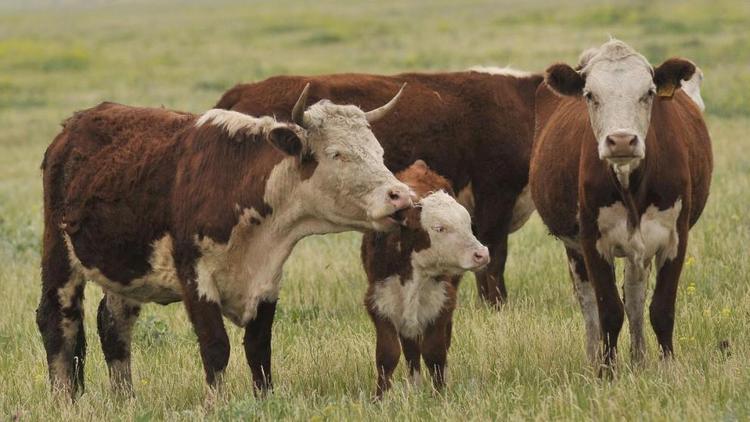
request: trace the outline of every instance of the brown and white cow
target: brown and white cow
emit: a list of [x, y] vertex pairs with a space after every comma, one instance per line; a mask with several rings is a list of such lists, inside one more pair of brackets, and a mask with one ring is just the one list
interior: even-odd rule
[[82, 300], [85, 281], [90, 280], [102, 286], [106, 294], [98, 309], [98, 328], [113, 387], [131, 390], [130, 351], [131, 331], [142, 303], [183, 302], [196, 332], [208, 384], [217, 386], [228, 361], [230, 347], [222, 316], [245, 328], [244, 347], [256, 388], [264, 390], [271, 386], [271, 331], [283, 265], [297, 241], [308, 235], [351, 230], [383, 230], [398, 227], [399, 212], [411, 205], [409, 190], [382, 163], [383, 150], [369, 128], [369, 122], [386, 114], [398, 98], [368, 114], [353, 106], [340, 106], [324, 100], [305, 108], [307, 89], [292, 110], [294, 124], [223, 110], [210, 110], [199, 116], [160, 109], [138, 108], [108, 103], [75, 114], [48, 148], [43, 162], [45, 218], [42, 266], [43, 290], [36, 318], [45, 344], [52, 387], [74, 394], [82, 386], [85, 355]]
[[406, 211], [402, 230], [389, 233], [368, 233], [362, 239], [362, 260], [370, 284], [364, 302], [376, 329], [376, 367], [378, 376], [376, 393], [379, 397], [390, 387], [391, 377], [400, 357], [402, 348], [408, 364], [412, 381], [418, 381], [420, 374], [420, 362], [423, 357], [432, 377], [434, 387], [439, 390], [444, 386], [447, 352], [450, 346], [452, 326], [452, 315], [456, 305], [456, 290], [462, 274], [466, 271], [480, 269], [490, 262], [489, 250], [472, 235], [470, 214], [453, 197], [449, 182], [434, 172], [420, 159], [396, 176], [414, 191], [416, 206]]
[[[644, 358], [643, 313], [648, 277], [653, 264], [658, 275], [650, 308], [650, 320], [663, 356], [672, 356], [676, 292], [687, 246], [689, 229], [696, 223], [707, 201], [712, 168], [712, 155], [709, 135], [699, 108], [680, 88], [680, 80], [690, 80], [695, 68], [688, 60], [672, 58], [655, 68], [641, 55], [621, 41], [611, 40], [597, 49], [587, 51], [576, 69], [564, 64], [553, 65], [547, 70], [546, 81], [537, 91], [536, 131], [531, 166], [530, 185], [537, 210], [552, 234], [561, 239], [565, 245], [574, 286], [585, 320], [588, 357], [597, 364], [601, 356], [606, 369], [614, 363], [618, 336], [626, 313], [629, 323], [633, 359], [637, 362]], [[614, 258], [625, 258], [624, 307], [616, 288]], [[600, 335], [603, 342], [603, 356], [599, 355]]]
[[504, 68], [478, 68], [474, 71], [430, 74], [412, 73], [389, 76], [362, 74], [342, 74], [315, 76], [279, 76], [255, 83], [238, 85], [226, 92], [216, 106], [254, 115], [268, 114], [286, 119], [295, 100], [294, 95], [277, 95], [301, 89], [307, 83], [311, 83], [311, 98], [329, 98], [335, 101], [369, 108], [386, 100], [405, 81], [409, 87], [393, 113], [373, 125], [373, 131], [385, 149], [385, 165], [394, 172], [402, 171], [418, 159], [424, 160], [430, 167], [449, 180], [460, 201], [472, 214], [477, 236], [490, 250], [492, 261], [486, 269], [477, 273], [477, 284], [480, 295], [490, 303], [497, 304], [505, 300], [507, 295], [504, 279], [508, 236], [526, 222], [534, 209], [527, 186], [534, 124], [534, 93], [543, 76]]

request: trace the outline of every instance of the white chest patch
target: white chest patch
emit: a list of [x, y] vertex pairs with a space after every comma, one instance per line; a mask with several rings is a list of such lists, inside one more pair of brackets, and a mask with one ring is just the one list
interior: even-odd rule
[[430, 278], [425, 278], [413, 280], [407, 280], [402, 286], [400, 276], [392, 276], [377, 282], [370, 300], [378, 313], [392, 322], [402, 336], [414, 339], [422, 335], [426, 327], [438, 317], [443, 308], [447, 298], [446, 289], [447, 281], [436, 281]]
[[639, 227], [629, 233], [627, 226], [627, 212], [625, 206], [619, 201], [608, 207], [600, 208], [597, 222], [601, 236], [596, 244], [597, 249], [602, 256], [610, 262], [616, 257], [624, 257], [642, 265], [646, 261], [656, 256], [658, 269], [668, 259], [676, 258], [679, 242], [676, 224], [682, 208], [682, 202], [679, 198], [672, 207], [661, 211], [654, 205], [649, 206], [641, 218]]

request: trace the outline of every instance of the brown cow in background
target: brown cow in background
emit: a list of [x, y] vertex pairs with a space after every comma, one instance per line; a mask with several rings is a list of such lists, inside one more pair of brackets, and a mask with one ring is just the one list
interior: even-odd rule
[[508, 235], [522, 226], [534, 210], [527, 187], [534, 122], [534, 93], [543, 76], [507, 69], [483, 68], [476, 71], [431, 74], [411, 73], [389, 76], [358, 74], [344, 74], [317, 76], [279, 76], [255, 83], [238, 85], [226, 92], [216, 106], [253, 115], [272, 115], [287, 121], [296, 93], [306, 84], [311, 83], [311, 98], [327, 98], [340, 103], [354, 104], [366, 109], [386, 101], [402, 83], [408, 82], [409, 86], [393, 113], [373, 125], [373, 131], [385, 149], [385, 165], [395, 173], [404, 169], [418, 159], [424, 160], [430, 168], [447, 178], [460, 200], [472, 212], [476, 234], [481, 242], [489, 246], [492, 261], [485, 270], [477, 273], [478, 291], [488, 303], [497, 304], [505, 300], [507, 296], [504, 278]]
[[[712, 169], [711, 141], [698, 104], [680, 89], [680, 80], [691, 80], [696, 66], [684, 59], [669, 59], [656, 69], [641, 55], [621, 41], [611, 40], [600, 47], [585, 52], [577, 69], [558, 63], [548, 69], [545, 83], [537, 91], [536, 131], [531, 166], [530, 185], [537, 210], [552, 234], [562, 240], [565, 246], [575, 290], [585, 319], [588, 357], [598, 365], [601, 357], [607, 369], [614, 363], [618, 337], [626, 313], [629, 323], [633, 361], [638, 362], [644, 358], [643, 313], [648, 279], [653, 262], [657, 275], [650, 311], [650, 320], [663, 356], [668, 357], [674, 353], [672, 334], [674, 326], [676, 293], [687, 246], [689, 229], [697, 222], [707, 201]], [[624, 307], [616, 288], [614, 258], [625, 258]], [[600, 337], [603, 342], [603, 357], [599, 351]]]

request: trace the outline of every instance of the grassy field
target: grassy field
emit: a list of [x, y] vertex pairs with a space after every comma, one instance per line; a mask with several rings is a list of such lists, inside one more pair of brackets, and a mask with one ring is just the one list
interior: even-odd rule
[[[415, 1], [354, 3], [350, 1], [221, 3], [106, 2], [0, 1], [0, 418], [79, 420], [221, 419], [466, 419], [638, 419], [741, 420], [750, 418], [750, 226], [747, 213], [750, 188], [750, 3], [743, 0], [636, 2], [561, 1]], [[453, 346], [449, 356], [449, 385], [443, 396], [406, 386], [403, 364], [398, 369], [395, 389], [380, 403], [370, 402], [374, 384], [374, 331], [361, 303], [366, 283], [358, 258], [359, 235], [350, 233], [303, 240], [287, 264], [273, 339], [276, 391], [263, 401], [253, 398], [238, 327], [228, 326], [234, 350], [227, 373], [229, 398], [211, 409], [203, 408], [204, 385], [197, 344], [182, 306], [146, 306], [136, 329], [134, 345], [134, 376], [137, 398], [125, 401], [110, 394], [106, 368], [96, 334], [95, 309], [102, 292], [94, 285], [87, 287], [86, 326], [89, 348], [86, 377], [87, 391], [75, 404], [57, 402], [49, 395], [43, 347], [33, 319], [40, 289], [39, 266], [42, 219], [40, 162], [44, 150], [67, 115], [105, 100], [201, 112], [211, 107], [225, 89], [237, 82], [255, 80], [276, 74], [357, 71], [392, 73], [409, 70], [456, 70], [479, 64], [506, 65], [537, 71], [556, 61], [574, 62], [582, 49], [603, 43], [610, 34], [629, 42], [656, 64], [674, 54], [696, 60], [707, 74], [703, 90], [716, 164], [710, 201], [701, 222], [692, 230], [688, 260], [679, 289], [675, 362], [658, 361], [654, 336], [648, 331], [648, 364], [630, 369], [626, 352], [615, 380], [598, 380], [587, 367], [583, 349], [584, 332], [560, 245], [550, 238], [537, 216], [512, 238], [507, 273], [511, 302], [498, 313], [478, 303], [472, 276], [467, 276], [460, 291]], [[716, 346], [727, 339], [732, 353], [726, 357]], [[621, 351], [628, 351], [627, 329], [623, 330]]]

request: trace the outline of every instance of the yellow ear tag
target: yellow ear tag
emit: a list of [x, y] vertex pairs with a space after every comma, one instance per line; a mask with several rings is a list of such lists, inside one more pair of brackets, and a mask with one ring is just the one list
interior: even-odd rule
[[665, 84], [657, 89], [657, 94], [660, 98], [661, 97], [671, 98], [673, 95], [676, 88], [675, 84], [670, 83], [669, 84]]

